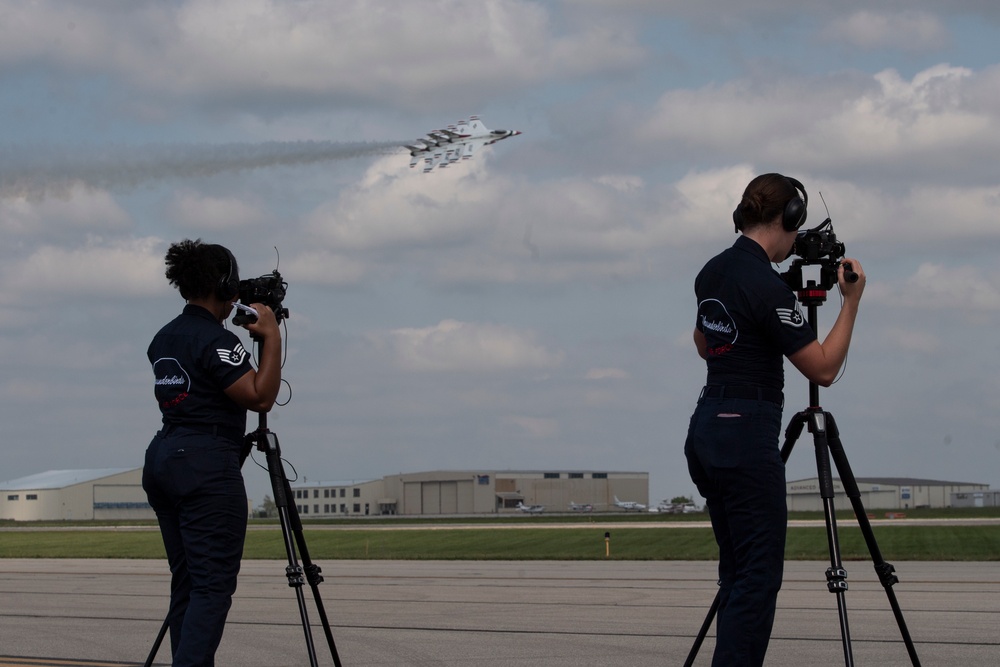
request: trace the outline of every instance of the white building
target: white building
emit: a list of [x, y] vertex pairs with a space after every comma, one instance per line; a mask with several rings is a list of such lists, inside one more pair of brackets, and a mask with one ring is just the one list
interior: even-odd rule
[[648, 472], [562, 471], [518, 471], [466, 470], [462, 471], [434, 471], [391, 475], [375, 480], [348, 482], [332, 482], [314, 481], [297, 483], [292, 486], [295, 505], [301, 517], [335, 517], [376, 515], [404, 515], [408, 516], [517, 513], [518, 504], [546, 506], [545, 512], [566, 512], [571, 502], [592, 505], [596, 511], [621, 511], [614, 504], [614, 498], [648, 504]]
[[56, 520], [92, 520], [149, 519], [155, 517], [141, 486], [142, 468], [108, 468], [83, 470], [53, 470], [0, 483], [0, 518], [21, 521]]
[[[902, 510], [924, 507], [943, 508], [952, 506], [954, 494], [965, 494], [989, 490], [989, 484], [946, 481], [912, 478], [883, 477], [856, 478], [860, 499], [866, 510]], [[818, 477], [786, 482], [787, 504], [789, 511], [823, 511], [823, 506]], [[834, 489], [834, 505], [836, 509], [851, 509], [851, 504], [840, 479], [834, 477], [832, 481]]]

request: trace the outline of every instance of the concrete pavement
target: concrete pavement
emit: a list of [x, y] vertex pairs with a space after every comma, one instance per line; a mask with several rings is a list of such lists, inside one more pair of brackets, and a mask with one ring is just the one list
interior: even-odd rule
[[[319, 587], [342, 662], [346, 667], [460, 665], [554, 667], [682, 665], [715, 594], [714, 562], [636, 561], [517, 562], [320, 561], [326, 581]], [[166, 610], [169, 575], [164, 562], [133, 560], [46, 560], [0, 559], [0, 666], [27, 665], [117, 664], [142, 665], [150, 649]], [[893, 587], [922, 664], [946, 667], [1000, 664], [1000, 563], [895, 562], [901, 582]], [[244, 561], [239, 587], [216, 663], [222, 667], [296, 667], [309, 664], [304, 633], [294, 591], [287, 586], [284, 561]], [[826, 591], [825, 562], [788, 562], [767, 664], [774, 667], [845, 664], [836, 597]], [[886, 597], [869, 561], [847, 562], [850, 589], [845, 596], [855, 664], [885, 667], [911, 665]], [[333, 665], [308, 586], [304, 591], [320, 665]], [[696, 665], [710, 664], [714, 627], [700, 651]], [[169, 665], [169, 647], [165, 642], [154, 664]]]

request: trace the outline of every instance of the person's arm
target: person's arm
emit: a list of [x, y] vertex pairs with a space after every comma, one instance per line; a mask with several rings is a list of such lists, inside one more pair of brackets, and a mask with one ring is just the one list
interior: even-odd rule
[[703, 359], [707, 359], [707, 342], [703, 332], [695, 328], [693, 336], [694, 340], [699, 356]]
[[[838, 271], [838, 283], [844, 298], [843, 305], [833, 326], [823, 342], [815, 341], [789, 356], [789, 360], [808, 380], [822, 386], [827, 387], [835, 380], [847, 356], [858, 311], [859, 303], [865, 286], [866, 278], [863, 269], [857, 260], [844, 258]], [[854, 272], [858, 274], [858, 280], [854, 283], [847, 283], [844, 278], [844, 262], [850, 262]]]
[[262, 304], [256, 303], [251, 306], [258, 312], [257, 321], [243, 325], [257, 338], [262, 339], [261, 350], [258, 369], [249, 371], [224, 390], [226, 395], [241, 407], [257, 412], [268, 412], [276, 400], [281, 381], [281, 340], [280, 331], [273, 310]]

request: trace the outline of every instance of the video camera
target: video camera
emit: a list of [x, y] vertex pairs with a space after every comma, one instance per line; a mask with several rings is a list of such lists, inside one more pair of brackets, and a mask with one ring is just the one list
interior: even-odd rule
[[[800, 231], [789, 253], [798, 257], [787, 271], [780, 275], [793, 291], [799, 292], [806, 289], [828, 290], [838, 283], [838, 269], [845, 254], [845, 246], [837, 238], [832, 226], [832, 220], [828, 217], [816, 227], [804, 231]], [[803, 283], [802, 267], [811, 265], [819, 265], [819, 284], [810, 279], [807, 285]], [[859, 277], [852, 269], [850, 263], [845, 263], [845, 280], [852, 283], [857, 281]]]
[[[269, 307], [273, 311], [278, 322], [290, 315], [288, 309], [281, 306], [287, 291], [287, 283], [283, 279], [280, 273], [276, 269], [270, 273], [257, 278], [241, 280], [239, 284], [239, 302], [248, 306], [253, 303], [260, 303]], [[233, 318], [233, 324], [240, 325], [255, 322], [257, 316], [240, 309]]]

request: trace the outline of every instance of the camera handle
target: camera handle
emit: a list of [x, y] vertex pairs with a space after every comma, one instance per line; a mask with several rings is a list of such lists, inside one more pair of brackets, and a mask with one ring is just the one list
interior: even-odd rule
[[[913, 667], [920, 667], [920, 662], [892, 586], [898, 582], [894, 566], [885, 561], [875, 539], [868, 516], [860, 497], [860, 491], [844, 450], [833, 414], [819, 407], [819, 385], [809, 382], [809, 407], [794, 416], [785, 431], [785, 440], [780, 451], [782, 461], [787, 462], [796, 441], [806, 425], [814, 440], [818, 479], [824, 510], [831, 565], [826, 572], [828, 591], [837, 595], [839, 617], [846, 667], [853, 667], [854, 662], [846, 607], [847, 573], [841, 560], [834, 504], [835, 493], [830, 462], [831, 456], [837, 468], [844, 491], [850, 501], [873, 562], [875, 571], [885, 591]], [[826, 299], [826, 290], [811, 284], [797, 292], [800, 302], [807, 307], [808, 321], [814, 332], [817, 331], [818, 308]], [[721, 600], [721, 592], [716, 595], [683, 667], [691, 667], [718, 610]]]

